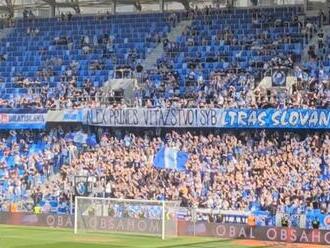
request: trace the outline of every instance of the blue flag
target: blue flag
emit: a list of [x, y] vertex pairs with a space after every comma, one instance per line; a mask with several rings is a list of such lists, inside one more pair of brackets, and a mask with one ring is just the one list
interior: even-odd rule
[[166, 168], [178, 170], [185, 170], [185, 165], [188, 159], [189, 155], [187, 152], [179, 151], [173, 148], [163, 147], [155, 154], [153, 162], [155, 167], [160, 169], [162, 168]]

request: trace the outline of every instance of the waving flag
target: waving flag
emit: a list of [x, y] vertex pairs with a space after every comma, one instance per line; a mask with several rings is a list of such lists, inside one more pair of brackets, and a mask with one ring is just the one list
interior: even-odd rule
[[185, 152], [174, 149], [175, 148], [162, 147], [155, 155], [154, 160], [153, 162], [155, 167], [160, 169], [162, 168], [166, 168], [180, 170], [185, 170], [185, 165], [188, 159], [189, 154]]
[[80, 131], [78, 133], [77, 131], [74, 135], [73, 140], [75, 143], [86, 144], [86, 143], [88, 136], [88, 135]]

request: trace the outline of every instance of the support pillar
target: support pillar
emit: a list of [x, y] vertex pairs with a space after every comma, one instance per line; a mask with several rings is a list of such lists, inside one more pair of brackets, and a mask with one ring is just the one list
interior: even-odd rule
[[9, 16], [13, 18], [15, 13], [14, 14], [14, 9], [13, 4], [11, 0], [6, 0], [5, 3], [6, 1], [6, 5], [8, 12]]
[[55, 17], [56, 13], [56, 10], [55, 5], [50, 5], [51, 10], [50, 15], [50, 17]]
[[115, 15], [116, 14], [117, 0], [113, 0], [112, 3], [112, 14]]
[[326, 14], [325, 12], [326, 16], [327, 24], [325, 25], [330, 25], [330, 1], [327, 1], [326, 4]]
[[308, 8], [308, 0], [304, 0], [304, 13], [307, 14]]
[[165, 0], [159, 0], [160, 10], [162, 13], [164, 12]]

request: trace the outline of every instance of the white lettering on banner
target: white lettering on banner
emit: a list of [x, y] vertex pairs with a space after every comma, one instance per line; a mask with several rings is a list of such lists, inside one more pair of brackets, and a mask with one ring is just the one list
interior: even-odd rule
[[217, 236], [223, 237], [223, 235], [224, 237], [226, 233], [226, 229], [225, 226], [221, 225], [218, 225], [216, 228], [216, 232]]
[[280, 122], [281, 126], [285, 126], [289, 123], [286, 121], [286, 117], [287, 111], [284, 111], [281, 116]]
[[[312, 243], [321, 242], [321, 232], [318, 230], [313, 230], [312, 233], [312, 241], [311, 241]], [[316, 242], [315, 240], [316, 238]]]
[[226, 117], [226, 112], [225, 111], [221, 111], [220, 120], [220, 125], [218, 126], [223, 127], [227, 126], [228, 122], [227, 124]]
[[230, 125], [233, 126], [234, 124], [235, 119], [237, 115], [237, 112], [229, 111], [228, 114], [230, 118]]
[[[251, 227], [246, 225], [236, 224], [217, 224], [205, 222], [194, 223], [188, 221], [173, 223], [178, 225], [178, 235], [193, 235], [194, 224], [195, 225], [196, 235], [207, 236], [216, 236], [222, 238], [243, 238], [274, 241], [294, 242], [303, 243], [323, 244], [330, 245], [330, 231], [322, 230], [313, 230], [294, 228], [260, 227]], [[82, 220], [78, 222], [80, 228], [83, 225], [90, 230], [94, 229], [114, 231], [132, 232], [155, 233], [159, 234], [161, 230], [161, 220], [155, 220], [128, 218], [96, 217], [94, 216], [81, 216]], [[73, 215], [59, 215], [45, 214], [35, 215], [20, 213], [0, 213], [0, 223], [29, 225], [33, 226], [64, 227], [73, 228]], [[32, 217], [37, 218], [32, 222], [26, 222]]]
[[239, 238], [247, 238], [246, 231], [245, 233], [245, 228], [243, 227], [241, 227], [238, 235]]
[[274, 126], [278, 126], [280, 123], [279, 119], [278, 118], [280, 117], [281, 113], [281, 111], [275, 111], [273, 115], [272, 116], [272, 121]]
[[289, 117], [289, 121], [288, 121], [291, 126], [296, 126], [298, 124], [299, 118], [299, 113], [297, 112], [292, 112]]
[[257, 237], [254, 236], [253, 229], [254, 228], [250, 227], [250, 237], [251, 239], [255, 239]]
[[161, 222], [152, 220], [138, 219], [128, 218], [120, 219], [105, 217], [94, 217], [84, 216], [85, 220], [82, 224], [87, 223], [87, 224], [86, 228], [91, 229], [96, 229], [113, 231], [136, 232], [140, 232], [159, 233], [160, 231], [160, 223]]
[[212, 110], [211, 114], [212, 112], [211, 117], [211, 125], [214, 126], [217, 124], [217, 117], [216, 112], [217, 111], [213, 110]]
[[234, 236], [235, 238], [235, 227], [233, 226], [229, 226], [229, 236], [233, 238]]
[[139, 221], [138, 222], [138, 230], [141, 232], [145, 232], [147, 228], [147, 225], [145, 221], [141, 220]]
[[0, 120], [1, 128], [28, 128], [32, 127], [29, 125], [35, 125], [35, 128], [41, 128], [45, 125], [47, 113], [27, 113], [23, 114], [15, 113], [0, 113]]
[[160, 227], [159, 222], [151, 222], [150, 227], [150, 232], [153, 233], [159, 233], [160, 231]]
[[257, 115], [256, 111], [252, 111], [250, 115], [248, 117], [248, 125], [253, 125], [251, 126], [257, 125]]
[[100, 225], [99, 223], [100, 229], [107, 229], [106, 220], [105, 218], [101, 218], [100, 221]]
[[287, 240], [287, 234], [288, 236], [287, 231], [286, 229], [281, 229], [280, 232], [280, 239], [283, 241]]
[[[249, 227], [250, 234], [248, 236], [247, 233], [246, 226], [238, 226], [228, 225], [217, 225], [215, 228], [216, 236], [224, 238], [244, 238], [265, 240], [274, 241], [294, 242], [305, 243], [313, 243], [330, 244], [330, 232], [323, 232], [323, 235], [321, 230], [310, 230], [311, 238], [310, 240], [306, 230], [302, 229], [288, 228], [260, 228], [256, 227], [256, 228]], [[257, 233], [257, 237], [255, 236], [254, 229]]]
[[324, 239], [327, 244], [330, 244], [330, 232], [328, 232], [324, 235]]
[[48, 215], [46, 219], [47, 225], [50, 226], [54, 227], [55, 225], [55, 217], [52, 215]]
[[[246, 226], [221, 225], [216, 225], [215, 230], [216, 236], [223, 238], [237, 238], [235, 237], [242, 238], [257, 239], [261, 239], [272, 241], [297, 242], [302, 243], [323, 243], [330, 244], [330, 232], [327, 232], [322, 235], [322, 232], [319, 230], [311, 230], [311, 241], [309, 238], [305, 230], [302, 229], [300, 230], [292, 228], [260, 228], [258, 232], [258, 228], [249, 227], [249, 234], [248, 236]], [[257, 230], [257, 238], [255, 235], [254, 230]], [[298, 236], [298, 231], [299, 233], [299, 239]], [[265, 237], [266, 239], [262, 238]], [[321, 240], [324, 239], [324, 241]]]
[[242, 125], [245, 126], [247, 124], [245, 119], [247, 118], [247, 113], [245, 112], [239, 112], [238, 117], [238, 125]]
[[47, 226], [54, 227], [66, 227], [70, 228], [73, 227], [73, 222], [72, 224], [71, 216], [63, 215], [65, 216], [59, 215], [47, 215], [46, 220], [46, 222]]
[[66, 219], [65, 227], [73, 227], [73, 225], [72, 221], [71, 216], [68, 216]]
[[292, 242], [296, 242], [297, 240], [296, 230], [294, 229], [292, 229], [290, 233], [290, 239]]
[[45, 117], [44, 114], [35, 114], [31, 113], [33, 114], [9, 114], [9, 122], [43, 122], [45, 121]]
[[58, 216], [58, 218], [57, 225], [61, 227], [63, 226], [63, 216]]
[[318, 116], [317, 112], [313, 111], [315, 112], [312, 112], [309, 122], [309, 125], [314, 126], [316, 126], [318, 121]]
[[271, 228], [269, 229], [268, 229], [266, 233], [267, 239], [271, 240], [275, 240], [277, 235], [276, 229], [275, 228]]
[[[226, 237], [226, 232], [228, 236], [228, 237], [232, 238], [241, 237], [245, 238], [249, 237], [251, 239], [255, 239], [252, 226], [248, 229], [250, 230], [246, 230], [246, 226], [237, 227], [235, 226], [217, 225], [216, 228], [215, 232], [218, 237]], [[248, 237], [247, 231], [249, 231], [249, 235]]]
[[319, 125], [324, 126], [328, 126], [330, 122], [330, 115], [327, 115], [323, 112], [321, 112], [319, 118]]
[[265, 126], [266, 122], [265, 119], [267, 115], [266, 112], [261, 112], [258, 116], [259, 126]]
[[299, 116], [301, 124], [302, 125], [306, 125], [309, 119], [309, 113], [304, 114], [301, 112], [300, 111]]
[[298, 241], [302, 242], [306, 242], [307, 244], [308, 240], [308, 237], [305, 231], [303, 229], [301, 236], [300, 235], [300, 240]]

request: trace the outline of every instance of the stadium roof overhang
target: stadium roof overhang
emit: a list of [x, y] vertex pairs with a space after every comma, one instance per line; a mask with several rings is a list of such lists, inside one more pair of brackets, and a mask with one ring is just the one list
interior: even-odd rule
[[[89, 14], [104, 13], [108, 11], [114, 13], [122, 12], [151, 11], [157, 11], [179, 9], [189, 9], [189, 7], [196, 5], [203, 6], [215, 3], [219, 4], [221, 6], [228, 6], [228, 4], [233, 6], [244, 7], [252, 6], [251, 5], [252, 0], [0, 0], [0, 13], [5, 13], [17, 17], [21, 17], [24, 9], [28, 8], [32, 9], [37, 16], [42, 17], [46, 17], [58, 15], [59, 13], [66, 12], [73, 12], [84, 14]], [[258, 5], [264, 6], [265, 5], [270, 6], [288, 4], [296, 4], [300, 3], [307, 7], [307, 3], [320, 3], [315, 9], [319, 9], [326, 5], [330, 7], [330, 0], [287, 0], [284, 4], [283, 0], [258, 0]]]
[[125, 5], [130, 6], [134, 6], [136, 10], [140, 11], [143, 5], [161, 4], [161, 1], [164, 1], [164, 3], [175, 3], [186, 9], [188, 9], [191, 3], [207, 3], [226, 1], [226, 0], [0, 0], [0, 12], [5, 13], [12, 14], [18, 11], [22, 12], [21, 11], [26, 8], [31, 8], [34, 10], [53, 7], [54, 8], [70, 8], [79, 13], [81, 8], [86, 7], [105, 8], [109, 8], [115, 4], [117, 6], [121, 6]]

